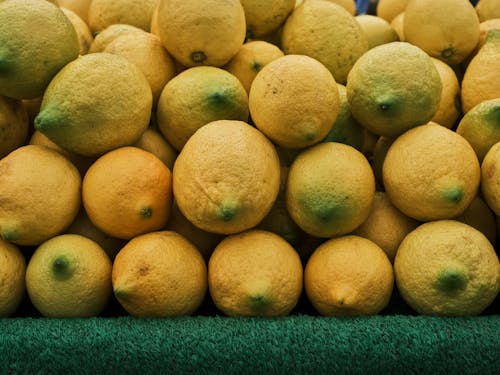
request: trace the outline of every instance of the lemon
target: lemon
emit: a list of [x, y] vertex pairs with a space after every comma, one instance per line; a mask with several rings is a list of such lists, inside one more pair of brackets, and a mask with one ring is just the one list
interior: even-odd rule
[[78, 37], [72, 24], [59, 7], [46, 1], [32, 0], [5, 0], [0, 2], [0, 94], [17, 99], [28, 99], [41, 96], [54, 75], [65, 65], [78, 57], [79, 49]]
[[397, 138], [390, 147], [385, 158], [382, 171], [384, 187], [392, 203], [406, 215], [421, 221], [449, 219], [462, 214], [472, 201], [478, 191], [480, 180], [480, 166], [476, 154], [467, 140], [455, 132], [437, 124], [433, 123], [416, 127], [406, 132]]
[[90, 4], [92, 0], [58, 0], [59, 7], [63, 7], [72, 11], [78, 15], [87, 25], [88, 23], [88, 11]]
[[103, 52], [106, 52], [122, 56], [137, 66], [145, 76], [151, 88], [153, 96], [153, 103], [156, 104], [163, 89], [167, 82], [173, 78], [176, 74], [175, 63], [161, 43], [160, 39], [156, 36], [148, 32], [138, 33], [131, 32], [120, 36], [107, 45]]
[[363, 223], [352, 232], [352, 234], [369, 239], [380, 247], [384, 251], [391, 262], [393, 262], [398, 248], [401, 242], [407, 234], [416, 228], [421, 223], [405, 215], [393, 205], [385, 192], [376, 191], [369, 216]]
[[135, 147], [121, 147], [105, 154], [96, 160], [90, 167], [83, 180], [82, 189], [82, 201], [85, 209], [91, 221], [105, 233], [111, 236], [123, 239], [130, 239], [138, 235], [162, 229], [167, 222], [170, 213], [172, 196], [172, 173], [154, 154]]
[[486, 236], [490, 242], [494, 245], [496, 241], [497, 232], [495, 215], [482, 198], [478, 194], [465, 211], [459, 216], [454, 219], [461, 222], [462, 222], [471, 226], [478, 230]]
[[431, 120], [450, 129], [455, 127], [458, 118], [460, 117], [461, 113], [460, 83], [454, 70], [447, 64], [440, 60], [432, 57], [431, 59], [439, 74], [441, 79], [442, 85], [441, 100], [437, 111]]
[[384, 251], [372, 241], [358, 236], [349, 235], [328, 240], [315, 249], [308, 260], [304, 270], [304, 286], [308, 299], [320, 314], [326, 316], [348, 316], [371, 315], [377, 314], [387, 306], [392, 293], [394, 281], [392, 266]]
[[365, 135], [364, 128], [356, 121], [352, 115], [347, 98], [346, 86], [337, 83], [337, 87], [339, 96], [339, 110], [338, 115], [331, 129], [327, 135], [323, 140], [323, 142], [337, 142], [349, 145], [362, 152], [365, 139]]
[[339, 143], [325, 142], [311, 147], [299, 154], [292, 164], [289, 171], [286, 192], [287, 207], [291, 217], [306, 233], [319, 237], [329, 237], [342, 235], [351, 232], [363, 222], [369, 215], [375, 192], [375, 179], [369, 163], [362, 153], [350, 146]]
[[249, 94], [251, 85], [256, 75], [264, 66], [280, 57], [284, 57], [284, 53], [276, 46], [266, 41], [256, 40], [258, 41], [245, 42], [241, 47], [234, 57], [223, 67], [225, 69], [239, 79], [248, 94]]
[[182, 214], [192, 223], [202, 230], [222, 234], [232, 234], [257, 226], [270, 211], [278, 195], [280, 183], [280, 165], [277, 153], [272, 143], [259, 131], [245, 122], [226, 120], [218, 120], [202, 126], [187, 142], [177, 157], [173, 171], [173, 189], [174, 197]]
[[500, 141], [500, 98], [482, 101], [467, 112], [461, 119], [456, 130], [456, 132], [465, 138], [472, 146], [480, 162], [481, 162], [486, 154], [493, 145]]
[[232, 0], [222, 2], [215, 0], [197, 0], [193, 1], [173, 0], [160, 0], [157, 18], [159, 35], [162, 42], [172, 56], [187, 68], [198, 65], [207, 65], [220, 67], [227, 63], [238, 51], [245, 39], [246, 25], [244, 9], [240, 1]]
[[358, 58], [368, 50], [368, 42], [361, 28], [353, 16], [341, 6], [330, 1], [318, 0], [309, 0], [304, 2], [293, 11], [284, 24], [281, 41], [282, 50], [287, 54], [307, 55], [317, 60], [327, 67], [338, 83], [345, 84], [348, 73]]
[[150, 127], [143, 133], [141, 137], [133, 146], [140, 148], [153, 154], [157, 157], [172, 171], [174, 163], [178, 153], [164, 138], [159, 132]]
[[279, 28], [293, 10], [295, 6], [295, 0], [276, 0], [272, 1], [262, 0], [241, 0], [241, 3], [244, 9], [247, 30], [245, 35], [249, 38], [254, 38], [269, 34]]
[[194, 313], [203, 301], [207, 288], [207, 267], [200, 252], [184, 237], [172, 231], [161, 231], [148, 233], [135, 237], [124, 246], [117, 255], [113, 264], [112, 279], [114, 294], [120, 303], [128, 313], [134, 316], [148, 316], [161, 317], [187, 315]]
[[25, 283], [26, 261], [20, 249], [16, 246], [6, 241], [0, 239], [0, 317], [6, 317], [12, 315], [19, 307], [25, 295]]
[[496, 216], [500, 216], [500, 199], [499, 188], [500, 184], [499, 173], [498, 174], [500, 163], [500, 142], [497, 142], [489, 149], [484, 158], [481, 165], [481, 191], [486, 203]]
[[67, 65], [54, 77], [44, 94], [39, 114], [35, 118], [35, 129], [41, 132], [58, 145], [72, 152], [86, 156], [97, 156], [116, 148], [129, 145], [137, 141], [148, 126], [152, 107], [152, 93], [148, 82], [141, 71], [124, 57], [106, 53], [92, 53], [80, 57]]
[[337, 117], [339, 109], [339, 95], [335, 80], [327, 68], [315, 59], [302, 55], [286, 55], [271, 62], [262, 68], [255, 78], [250, 89], [249, 106], [251, 117], [256, 126], [260, 130], [275, 143], [281, 146], [291, 148], [303, 148], [319, 142], [326, 136], [331, 129]]
[[398, 135], [413, 127], [427, 123], [437, 112], [441, 99], [442, 83], [438, 72], [428, 55], [419, 48], [406, 42], [391, 42], [372, 48], [357, 60], [347, 78], [347, 96], [352, 113], [355, 119], [374, 134], [393, 137]]
[[481, 0], [476, 3], [475, 9], [481, 22], [491, 19], [500, 18], [500, 2], [497, 0]]
[[21, 245], [36, 245], [60, 233], [69, 226], [76, 216], [80, 208], [81, 198], [81, 177], [75, 166], [67, 159], [56, 151], [42, 146], [27, 145], [16, 149], [0, 160], [0, 199], [2, 203], [0, 213], [0, 237], [10, 242]]
[[397, 33], [390, 24], [390, 23], [383, 18], [368, 14], [363, 14], [355, 17], [356, 20], [359, 24], [362, 30], [365, 34], [368, 41], [368, 48], [370, 49], [376, 46], [392, 42], [399, 41], [399, 37]]
[[141, 29], [132, 25], [119, 23], [110, 25], [103, 30], [97, 33], [96, 34], [88, 52], [90, 53], [103, 52], [106, 47], [114, 40], [119, 37], [125, 35], [129, 33], [141, 33], [145, 31]]
[[270, 232], [254, 229], [226, 237], [215, 249], [208, 262], [208, 282], [210, 295], [216, 306], [220, 310], [227, 316], [284, 316], [289, 314], [297, 304], [302, 291], [303, 275], [303, 270], [299, 255], [289, 243], [279, 236]]
[[191, 136], [201, 127], [210, 122], [218, 120], [233, 120], [248, 121], [249, 112], [248, 105], [248, 96], [240, 81], [232, 74], [220, 68], [204, 66], [188, 68], [177, 75], [166, 84], [159, 99], [156, 114], [159, 129], [166, 139], [176, 150], [180, 151]]
[[393, 142], [394, 142], [395, 138], [391, 138], [382, 136], [377, 138], [377, 140], [373, 149], [372, 157], [371, 162], [372, 167], [376, 181], [379, 185], [379, 186], [383, 187], [383, 175], [382, 171], [383, 167], [383, 163], [389, 149]]
[[326, 0], [328, 1], [336, 4], [341, 6], [346, 10], [352, 15], [355, 16], [356, 12], [356, 4], [355, 0]]
[[83, 236], [72, 234], [64, 234], [53, 237], [38, 246], [29, 261], [26, 271], [26, 289], [30, 299], [36, 309], [45, 317], [67, 318], [72, 317], [89, 317], [96, 316], [103, 311], [111, 297], [111, 276], [112, 264], [106, 253], [97, 243]]
[[400, 42], [406, 41], [406, 39], [404, 33], [404, 18], [405, 12], [402, 12], [395, 17], [394, 17], [390, 23], [391, 27], [394, 29], [398, 36]]
[[91, 0], [88, 10], [88, 23], [93, 32], [100, 32], [110, 25], [119, 23], [132, 25], [147, 31], [149, 31], [152, 16], [153, 12], [159, 1], [160, 0]]
[[28, 135], [29, 127], [29, 123], [28, 114], [25, 106], [21, 101], [0, 95], [0, 159], [24, 144]]
[[500, 97], [500, 60], [498, 56], [500, 52], [500, 29], [492, 29], [487, 34], [486, 40], [484, 45], [472, 59], [466, 69], [462, 80], [461, 97], [463, 112], [466, 113], [473, 107], [483, 101]]
[[421, 48], [431, 56], [442, 60], [450, 65], [456, 65], [460, 63], [474, 50], [479, 38], [479, 20], [473, 5], [467, 0], [415, 0], [408, 3], [405, 12], [404, 23], [405, 37], [408, 42]]
[[83, 55], [87, 53], [93, 41], [93, 36], [90, 29], [86, 23], [80, 17], [80, 16], [71, 10], [63, 7], [60, 8], [66, 16], [74, 27], [78, 37], [79, 45], [79, 54]]
[[395, 17], [404, 12], [410, 0], [378, 0], [376, 7], [376, 15], [384, 19], [389, 22], [393, 21]]
[[408, 304], [420, 314], [450, 316], [467, 316], [480, 314], [496, 297], [500, 289], [500, 263], [493, 247], [486, 237], [480, 232], [469, 225], [453, 220], [439, 220], [423, 224], [407, 235], [398, 249], [394, 264], [395, 280], [401, 295]]

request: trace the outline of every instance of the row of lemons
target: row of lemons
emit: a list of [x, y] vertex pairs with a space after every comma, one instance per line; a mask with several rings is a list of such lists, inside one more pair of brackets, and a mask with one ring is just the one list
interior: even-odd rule
[[233, 316], [279, 316], [291, 313], [303, 293], [321, 315], [368, 315], [380, 313], [388, 304], [395, 286], [409, 306], [421, 315], [478, 315], [494, 302], [500, 290], [500, 262], [495, 250], [500, 211], [500, 0], [480, 0], [476, 7], [466, 0], [380, 0], [375, 15], [357, 15], [353, 0], [140, 0], [0, 0], [0, 316], [14, 315], [26, 294], [40, 314], [50, 317], [83, 317], [99, 315], [114, 297], [131, 316], [163, 316], [193, 315], [208, 294], [221, 313]]

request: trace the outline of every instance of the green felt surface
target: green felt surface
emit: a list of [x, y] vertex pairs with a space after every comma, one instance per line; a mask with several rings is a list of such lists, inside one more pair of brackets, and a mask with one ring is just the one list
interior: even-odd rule
[[295, 315], [273, 319], [255, 318], [229, 318], [216, 315], [162, 319], [149, 319], [128, 317], [75, 319], [17, 318], [0, 319], [0, 374], [20, 373], [27, 374], [45, 373], [138, 374], [155, 373], [178, 374], [328, 374], [340, 373], [365, 374], [495, 374], [500, 372], [500, 315], [493, 315], [465, 318], [446, 318], [400, 315], [377, 316], [361, 318], [328, 318], [306, 315]]

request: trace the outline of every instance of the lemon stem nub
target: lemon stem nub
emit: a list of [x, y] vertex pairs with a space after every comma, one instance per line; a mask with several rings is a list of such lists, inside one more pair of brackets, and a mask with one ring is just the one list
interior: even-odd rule
[[455, 54], [455, 50], [452, 48], [446, 48], [448, 49], [444, 49], [441, 53], [441, 57], [447, 59], [451, 57]]
[[207, 58], [204, 52], [202, 51], [195, 51], [191, 53], [190, 57], [194, 64], [202, 64]]
[[467, 275], [461, 270], [453, 268], [447, 268], [443, 270], [438, 274], [438, 287], [442, 290], [448, 292], [464, 289], [467, 285], [468, 279]]
[[55, 275], [61, 278], [65, 279], [71, 276], [72, 273], [70, 268], [70, 264], [66, 257], [62, 256], [58, 256], [53, 262], [52, 265], [52, 269]]
[[141, 207], [140, 213], [141, 217], [146, 218], [150, 218], [152, 215], [152, 208], [150, 207], [143, 207], [142, 209]]

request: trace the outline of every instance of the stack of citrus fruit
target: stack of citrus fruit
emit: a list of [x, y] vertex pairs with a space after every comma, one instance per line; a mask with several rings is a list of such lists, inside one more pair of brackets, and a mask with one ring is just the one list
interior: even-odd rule
[[384, 312], [395, 289], [416, 313], [439, 315], [477, 315], [493, 304], [500, 290], [500, 263], [495, 248], [500, 210], [500, 1], [481, 0], [475, 8], [468, 0], [380, 0], [375, 14], [359, 14], [354, 0], [226, 0], [86, 0], [0, 0], [0, 317], [15, 314], [24, 299], [46, 317], [98, 316], [114, 299], [129, 314], [139, 316], [172, 316], [196, 314], [208, 300], [221, 314], [243, 316], [283, 316], [298, 310], [304, 297], [321, 315], [369, 315]]

